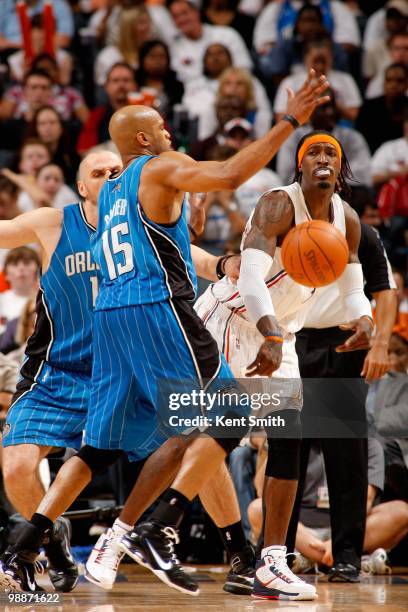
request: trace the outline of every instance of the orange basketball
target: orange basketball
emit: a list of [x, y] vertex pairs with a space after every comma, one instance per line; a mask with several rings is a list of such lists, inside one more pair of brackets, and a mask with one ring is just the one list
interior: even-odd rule
[[341, 276], [347, 264], [349, 257], [348, 245], [344, 235], [334, 226], [327, 222], [319, 220], [301, 223], [289, 231], [283, 242], [281, 250], [282, 263], [289, 276], [298, 283], [310, 287], [321, 287], [331, 283]]

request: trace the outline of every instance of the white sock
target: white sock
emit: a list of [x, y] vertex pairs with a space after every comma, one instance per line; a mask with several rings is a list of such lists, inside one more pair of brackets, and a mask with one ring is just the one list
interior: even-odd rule
[[286, 554], [286, 546], [277, 545], [274, 545], [263, 548], [261, 554], [261, 558], [263, 558], [268, 555], [273, 556], [277, 553]]
[[134, 527], [133, 525], [128, 525], [123, 522], [118, 518], [113, 522], [112, 529], [117, 532], [118, 531], [129, 532], [133, 531]]

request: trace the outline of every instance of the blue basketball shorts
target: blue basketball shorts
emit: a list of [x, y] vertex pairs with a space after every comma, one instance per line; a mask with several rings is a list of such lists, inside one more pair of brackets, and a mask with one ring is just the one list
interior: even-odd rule
[[[151, 304], [138, 305], [94, 312], [94, 357], [89, 411], [85, 431], [85, 443], [97, 448], [132, 451], [132, 457], [141, 459], [152, 453], [170, 436], [185, 433], [183, 426], [167, 430], [163, 426], [163, 416], [158, 410], [161, 400], [161, 389], [170, 381], [178, 381], [185, 388], [200, 389], [209, 384], [214, 388], [234, 384], [232, 372], [220, 352], [215, 341], [195, 312], [191, 303], [184, 300], [173, 299]], [[201, 408], [191, 405], [191, 416], [198, 415]]]
[[90, 375], [58, 368], [36, 358], [28, 357], [23, 364], [14, 397], [3, 427], [3, 447], [21, 444], [32, 444], [62, 448], [70, 448], [79, 449], [82, 441], [88, 407], [90, 386]]

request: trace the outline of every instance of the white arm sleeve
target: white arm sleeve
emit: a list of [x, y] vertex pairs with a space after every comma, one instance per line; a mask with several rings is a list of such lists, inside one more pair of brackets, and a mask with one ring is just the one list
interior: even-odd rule
[[242, 251], [241, 258], [240, 276], [237, 285], [251, 319], [256, 323], [264, 316], [269, 315], [274, 317], [275, 313], [270, 294], [265, 283], [265, 279], [272, 264], [272, 257], [263, 251], [257, 249], [249, 248]]
[[364, 282], [362, 268], [361, 264], [357, 263], [347, 264], [345, 271], [337, 281], [341, 297], [345, 308], [346, 316], [346, 320], [349, 321], [365, 316], [372, 318], [372, 312], [370, 303], [364, 293]]

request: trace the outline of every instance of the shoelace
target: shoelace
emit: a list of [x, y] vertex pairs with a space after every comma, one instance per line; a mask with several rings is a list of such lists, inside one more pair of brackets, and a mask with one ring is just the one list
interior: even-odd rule
[[166, 545], [167, 551], [169, 555], [169, 559], [173, 562], [174, 565], [180, 566], [180, 563], [175, 553], [174, 546], [179, 543], [180, 540], [177, 531], [173, 528], [169, 526], [162, 528], [161, 532], [165, 535], [167, 542], [166, 540]]
[[115, 550], [108, 546], [111, 541], [122, 537], [121, 535], [112, 533], [104, 539], [102, 546], [96, 557], [95, 562], [103, 563], [103, 565], [109, 569], [116, 570], [118, 564], [120, 560], [123, 555], [121, 552]]
[[291, 556], [297, 556], [297, 553], [292, 552], [278, 558], [277, 560], [273, 559], [274, 563], [273, 562], [274, 566], [286, 576], [295, 582], [304, 582], [298, 576], [293, 573], [287, 564], [287, 558]]
[[44, 567], [42, 563], [40, 561], [36, 560], [34, 563], [34, 569], [35, 573], [42, 575], [45, 573]]
[[233, 570], [235, 571], [235, 568], [241, 564], [242, 562], [241, 558], [237, 555], [231, 559], [231, 565]]

